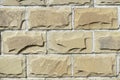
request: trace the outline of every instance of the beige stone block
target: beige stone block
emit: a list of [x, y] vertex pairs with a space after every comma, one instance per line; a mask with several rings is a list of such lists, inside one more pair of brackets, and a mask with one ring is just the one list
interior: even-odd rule
[[9, 32], [11, 31], [5, 31], [7, 32], [2, 32], [2, 46], [3, 44], [2, 50], [3, 48], [2, 53], [7, 54], [19, 54], [24, 53], [22, 54], [26, 53], [24, 54], [35, 53], [46, 53], [46, 33], [41, 31], [42, 32], [35, 31], [37, 32], [33, 31], [27, 31], [29, 32], [21, 31], [15, 31]]
[[[45, 80], [88, 80], [90, 79], [84, 78], [48, 78]], [[91, 78], [91, 80], [92, 80], [92, 79]]]
[[120, 79], [116, 78], [109, 78], [97, 77], [92, 77], [88, 78], [46, 78], [46, 80], [120, 80]]
[[52, 32], [48, 32], [48, 53], [91, 53], [92, 51], [92, 33], [90, 32], [71, 31], [56, 31]]
[[29, 18], [28, 16], [29, 29], [69, 29], [73, 28], [71, 26], [71, 8], [69, 7], [55, 7], [57, 8], [53, 7], [55, 8], [51, 7], [53, 8], [49, 7], [45, 8], [41, 7], [43, 8], [28, 8], [29, 16], [28, 14]]
[[120, 80], [119, 78], [113, 78], [115, 77], [108, 78], [104, 78], [100, 77], [98, 78], [93, 79], [96, 80]]
[[67, 76], [71, 76], [71, 67], [70, 56], [64, 56], [50, 55], [46, 55], [48, 56], [42, 55], [44, 56], [28, 56], [28, 76], [31, 77], [60, 77]]
[[74, 4], [81, 5], [85, 5], [88, 4], [86, 5], [90, 4], [91, 1], [89, 0], [50, 0], [48, 1], [49, 5], [63, 5]]
[[118, 27], [118, 13], [117, 8], [76, 8], [75, 11], [75, 29], [118, 29], [119, 25]]
[[37, 78], [39, 79], [33, 78], [4, 78], [0, 80], [46, 80], [43, 78]]
[[74, 73], [74, 76], [88, 76], [86, 77], [91, 76], [100, 76], [98, 77], [103, 76], [116, 76], [116, 56], [112, 54], [113, 55], [100, 54], [96, 54], [98, 55], [83, 55], [79, 56], [79, 55], [73, 57], [74, 63], [74, 71], [73, 69]]
[[4, 78], [8, 77], [6, 78], [13, 77], [25, 77], [26, 76], [25, 73], [25, 57], [23, 56], [0, 56], [0, 78]]
[[3, 0], [2, 4], [5, 5], [11, 6], [16, 5], [45, 5], [46, 4], [46, 0]]
[[103, 32], [95, 32], [95, 52], [120, 52], [119, 49], [120, 51], [120, 34], [119, 36], [120, 32], [110, 31], [112, 32], [101, 31]]
[[0, 8], [0, 30], [3, 29], [22, 29], [26, 26], [24, 25], [25, 19], [25, 8], [10, 8], [6, 7], [8, 8], [4, 7], [6, 8]]
[[96, 4], [103, 5], [107, 5], [105, 4], [109, 5], [113, 5], [120, 4], [120, 0], [96, 0]]

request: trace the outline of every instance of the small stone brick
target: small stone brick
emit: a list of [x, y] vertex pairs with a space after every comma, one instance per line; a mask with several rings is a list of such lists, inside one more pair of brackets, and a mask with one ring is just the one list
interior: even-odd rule
[[10, 6], [17, 5], [45, 5], [46, 4], [46, 0], [3, 0], [3, 3], [1, 4]]
[[29, 20], [28, 18], [29, 24], [29, 29], [69, 29], [73, 28], [71, 26], [71, 11], [70, 7], [68, 8], [63, 7], [65, 8], [61, 7], [62, 8], [52, 8], [48, 7], [50, 8], [28, 8], [29, 12]]
[[74, 4], [81, 5], [85, 5], [88, 4], [86, 5], [90, 4], [91, 0], [50, 0], [48, 1], [49, 5], [65, 5]]
[[4, 79], [0, 79], [1, 80], [46, 80], [43, 78], [38, 78], [40, 79], [32, 78], [2, 78]]
[[47, 78], [46, 80], [120, 80], [119, 78], [105, 78], [99, 77], [101, 78], [50, 78], [52, 79]]
[[8, 31], [2, 33], [2, 39], [3, 43], [2, 41], [3, 47], [3, 51], [1, 51], [5, 54], [14, 54], [27, 53], [25, 54], [34, 53], [46, 53], [46, 36], [45, 32], [37, 32], [27, 31], [29, 32], [22, 31], [24, 32], [20, 31], [16, 32], [15, 31], [11, 32], [6, 32]]
[[117, 12], [118, 14], [117, 9], [118, 8], [76, 8], [75, 11], [75, 29], [99, 29], [97, 30], [102, 29], [118, 29], [119, 25], [118, 27], [118, 20], [117, 16], [118, 18]]
[[23, 77], [23, 79], [26, 75], [25, 74], [25, 57], [23, 56], [0, 56], [0, 78], [4, 78], [15, 77]]
[[79, 79], [73, 78], [48, 78], [45, 80], [90, 80], [86, 78], [77, 78]]
[[96, 4], [103, 5], [115, 5], [120, 4], [120, 0], [96, 0]]
[[54, 32], [49, 32], [48, 35], [48, 53], [91, 53], [92, 51], [92, 33], [90, 32], [86, 32], [72, 31], [64, 31], [66, 32], [58, 31], [60, 32], [56, 31]]
[[25, 8], [0, 8], [0, 30], [3, 29], [21, 29], [25, 27], [25, 25], [23, 25], [23, 24], [25, 20]]
[[29, 75], [27, 76], [32, 77], [60, 77], [67, 76], [71, 76], [71, 66], [70, 57], [68, 56], [54, 56], [56, 55], [52, 56], [46, 55], [48, 56], [29, 56], [28, 59], [28, 69], [29, 73], [28, 71]]
[[119, 49], [120, 51], [120, 32], [107, 32], [103, 31], [105, 32], [101, 31], [103, 32], [95, 32], [95, 52], [120, 52]]
[[74, 76], [100, 76], [98, 77], [103, 76], [116, 76], [116, 61], [115, 57], [116, 59], [115, 55], [108, 55], [102, 54], [104, 55], [101, 54], [99, 55], [94, 55], [96, 56], [88, 55], [83, 56], [81, 55], [82, 56], [77, 55], [79, 56], [74, 56], [73, 60], [74, 58]]

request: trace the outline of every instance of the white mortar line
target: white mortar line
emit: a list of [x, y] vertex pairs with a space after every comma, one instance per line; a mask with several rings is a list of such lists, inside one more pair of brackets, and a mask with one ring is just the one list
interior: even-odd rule
[[93, 0], [93, 6], [94, 8], [96, 3], [95, 0]]
[[94, 0], [94, 7], [96, 7], [98, 5], [96, 0]]
[[96, 32], [92, 31], [92, 51], [94, 54], [95, 50], [95, 33]]
[[[1, 55], [0, 56], [3, 55], [3, 43], [2, 36], [2, 32], [0, 33], [1, 37]], [[3, 32], [4, 32], [4, 31], [3, 30]]]
[[25, 8], [25, 21], [26, 19], [25, 24], [25, 31], [28, 31], [28, 11], [26, 6]]
[[117, 15], [118, 19], [118, 23], [119, 29], [118, 31], [120, 31], [120, 7], [118, 7], [118, 17]]
[[27, 55], [25, 55], [25, 69], [26, 73], [25, 71], [26, 77], [27, 79], [28, 76], [28, 72], [27, 74], [28, 71], [28, 67], [27, 69], [28, 65], [27, 66], [28, 62], [27, 64], [28, 59], [27, 61]]
[[72, 24], [71, 27], [72, 25], [72, 30], [74, 30], [74, 14], [75, 16], [74, 11], [74, 7], [73, 5], [71, 10], [72, 12], [72, 16], [71, 20], [72, 18], [71, 22], [72, 20]]
[[46, 53], [44, 54], [48, 54], [48, 31], [46, 31]]
[[72, 74], [72, 78], [75, 76], [73, 75], [74, 73], [74, 57], [72, 53], [71, 55], [71, 64]]
[[27, 70], [26, 68], [27, 73], [26, 71], [27, 76], [26, 74], [28, 80], [29, 77], [28, 74], [29, 76], [29, 69], [28, 71], [30, 64], [29, 66], [28, 57], [30, 55], [26, 55], [26, 61], [27, 59], [26, 64], [26, 66]]
[[119, 72], [119, 68], [120, 62], [119, 64], [120, 60], [119, 62], [120, 59], [120, 56], [118, 55], [116, 55], [116, 72], [118, 76]]
[[28, 22], [29, 16], [29, 10], [26, 6], [26, 17], [25, 15], [26, 23], [26, 31], [28, 31], [30, 26], [29, 25], [29, 20]]

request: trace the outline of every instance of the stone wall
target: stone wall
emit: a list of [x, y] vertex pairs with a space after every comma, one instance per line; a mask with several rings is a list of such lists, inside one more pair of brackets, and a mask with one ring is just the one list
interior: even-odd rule
[[0, 80], [120, 80], [120, 22], [120, 0], [0, 0], [0, 40]]

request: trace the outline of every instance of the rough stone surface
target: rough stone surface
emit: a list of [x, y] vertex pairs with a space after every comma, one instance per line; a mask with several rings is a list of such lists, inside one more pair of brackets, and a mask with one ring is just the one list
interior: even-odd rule
[[21, 79], [15, 78], [17, 79], [11, 78], [12, 79], [8, 78], [9, 79], [6, 78], [4, 79], [0, 79], [3, 80], [120, 80], [119, 78], [50, 78], [42, 79], [38, 79], [32, 78], [34, 79], [30, 78], [32, 79], [27, 78], [29, 79], [23, 79], [19, 78]]
[[48, 4], [49, 2], [49, 5], [57, 5], [61, 4], [61, 5], [74, 4], [83, 5], [90, 4], [91, 1], [89, 0], [49, 0]]
[[100, 77], [96, 78], [97, 77], [92, 77], [90, 78], [46, 78], [46, 80], [120, 80], [119, 78], [104, 78]]
[[0, 8], [0, 30], [3, 29], [21, 29], [26, 26], [23, 25], [23, 24], [25, 20], [25, 8]]
[[48, 53], [90, 53], [92, 50], [92, 33], [90, 32], [86, 32], [72, 31], [64, 31], [66, 32], [58, 31], [60, 32], [56, 31], [58, 32], [54, 31], [56, 32], [49, 32], [48, 35]]
[[119, 36], [120, 32], [95, 32], [95, 52], [119, 52], [120, 50], [120, 34]]
[[87, 78], [77, 78], [79, 79], [73, 78], [48, 78], [45, 80], [87, 80]]
[[0, 56], [0, 78], [6, 77], [4, 78], [9, 77], [25, 77], [25, 57], [23, 56]]
[[112, 4], [113, 5], [120, 4], [120, 0], [96, 0], [96, 4], [104, 5], [107, 4], [111, 5]]
[[52, 56], [46, 55], [48, 56], [29, 56], [28, 59], [28, 66], [29, 74], [28, 76], [32, 77], [30, 76], [37, 77], [60, 77], [67, 76], [71, 76], [71, 66], [70, 57], [68, 56], [54, 56], [56, 55]]
[[8, 6], [12, 5], [10, 6], [17, 5], [45, 5], [46, 4], [46, 0], [3, 0], [3, 3], [1, 4], [6, 5], [10, 5]]
[[74, 56], [73, 60], [74, 58], [74, 76], [100, 76], [98, 77], [103, 76], [115, 76], [116, 74], [116, 64], [115, 55], [105, 55], [99, 54], [101, 55], [92, 56], [88, 55], [82, 56]]
[[75, 29], [118, 29], [119, 25], [118, 27], [118, 20], [117, 15], [118, 17], [117, 12], [118, 14], [117, 9], [118, 8], [76, 8], [75, 11]]
[[32, 29], [71, 29], [71, 11], [70, 7], [68, 8], [63, 7], [57, 8], [53, 8], [47, 7], [49, 8], [28, 8], [29, 12], [29, 20], [28, 18], [29, 24], [29, 28]]
[[1, 80], [46, 80], [43, 78], [38, 78], [40, 79], [32, 78], [2, 78], [4, 79], [0, 79]]
[[12, 31], [14, 32], [3, 32], [2, 35], [2, 39], [3, 43], [2, 41], [3, 46], [3, 50], [2, 52], [6, 54], [13, 54], [28, 53], [46, 53], [46, 37], [45, 32], [31, 32], [33, 31], [26, 32], [22, 31], [24, 32], [20, 31], [16, 32]]
[[120, 80], [120, 78], [104, 78], [98, 77], [100, 78], [94, 78], [94, 80]]

